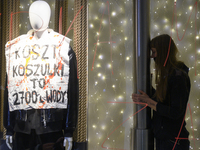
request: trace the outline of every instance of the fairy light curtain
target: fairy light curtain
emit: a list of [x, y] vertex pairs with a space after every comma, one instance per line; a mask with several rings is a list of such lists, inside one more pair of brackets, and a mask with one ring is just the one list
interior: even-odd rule
[[[200, 104], [199, 99], [200, 101], [200, 40], [200, 23], [199, 19], [200, 15], [199, 7], [200, 1], [192, 0], [162, 0], [156, 1], [158, 0], [152, 0], [151, 3], [151, 38], [158, 35], [166, 33], [172, 36], [173, 39], [177, 45], [179, 52], [178, 56], [179, 60], [184, 61], [189, 68], [190, 69], [189, 74], [191, 82], [191, 89], [190, 96], [187, 109], [186, 120], [187, 125], [186, 126], [190, 134], [189, 136], [190, 144], [190, 149], [200, 149], [200, 143], [199, 138], [200, 134], [199, 129], [200, 131], [200, 122], [199, 117], [200, 113], [199, 108]], [[154, 73], [154, 69], [152, 66], [152, 73]]]
[[88, 75], [89, 73], [88, 86], [88, 150], [115, 149], [124, 149], [128, 150], [131, 149], [131, 130], [133, 127], [133, 117], [130, 117], [134, 114], [133, 107], [133, 103], [131, 99], [131, 95], [133, 90], [132, 83], [133, 85], [133, 64], [133, 23], [133, 1], [129, 0], [122, 1], [110, 0], [89, 0], [88, 3], [88, 55]]
[[[134, 111], [131, 96], [133, 90], [132, 87], [134, 77], [132, 73], [133, 59], [132, 55], [133, 47], [132, 43], [133, 39], [133, 30], [132, 30], [134, 22], [132, 21], [133, 5], [132, 0], [119, 1], [111, 0], [89, 0], [88, 3], [88, 37], [88, 71], [89, 75], [88, 96], [88, 150], [97, 149], [97, 150], [106, 149], [114, 149], [129, 150], [131, 143], [130, 130], [133, 126], [135, 120], [131, 116]], [[199, 107], [200, 91], [200, 37], [200, 24], [199, 19], [200, 15], [199, 6], [200, 0], [151, 0], [150, 9], [151, 25], [150, 30], [152, 38], [163, 33], [171, 35], [177, 45], [179, 51], [178, 58], [186, 64], [190, 69], [189, 75], [191, 80], [191, 90], [186, 117], [187, 128], [190, 133], [189, 139], [191, 144], [190, 149], [200, 149], [199, 135], [200, 125], [199, 115], [200, 115]], [[155, 73], [153, 61], [151, 61], [151, 71], [155, 77], [154, 72]], [[153, 79], [153, 84], [155, 87], [155, 83]]]

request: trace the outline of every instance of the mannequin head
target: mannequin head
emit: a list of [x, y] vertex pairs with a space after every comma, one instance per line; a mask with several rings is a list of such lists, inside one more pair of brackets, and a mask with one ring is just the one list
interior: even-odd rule
[[30, 23], [32, 27], [35, 31], [43, 31], [47, 29], [49, 23], [51, 12], [50, 6], [49, 6], [47, 2], [43, 1], [36, 1], [32, 3], [29, 9], [29, 17]]

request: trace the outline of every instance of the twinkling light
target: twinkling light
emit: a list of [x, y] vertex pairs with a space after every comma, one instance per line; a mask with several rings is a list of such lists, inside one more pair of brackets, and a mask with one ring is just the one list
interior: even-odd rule
[[90, 28], [93, 28], [95, 26], [92, 24], [90, 24]]
[[113, 66], [110, 64], [108, 64], [107, 67], [110, 68]]
[[112, 12], [112, 16], [116, 16], [116, 12], [114, 12], [116, 11]]
[[[197, 133], [198, 131], [199, 125], [199, 121], [198, 117], [199, 113], [198, 108], [199, 110], [199, 103], [197, 98], [200, 96], [199, 93], [199, 87], [200, 83], [199, 74], [200, 70], [198, 69], [199, 67], [199, 58], [200, 60], [199, 53], [199, 34], [195, 29], [195, 22], [199, 23], [199, 17], [197, 16], [195, 21], [195, 11], [195, 7], [193, 7], [196, 1], [189, 1], [186, 0], [182, 1], [183, 6], [178, 2], [180, 1], [174, 1], [177, 2], [176, 8], [177, 6], [177, 22], [178, 32], [175, 27], [176, 25], [176, 21], [173, 26], [173, 30], [171, 30], [172, 24], [172, 20], [169, 20], [169, 23], [165, 22], [166, 23], [161, 26], [165, 25], [166, 26], [170, 26], [170, 28], [165, 28], [164, 27], [165, 31], [159, 31], [162, 33], [166, 33], [166, 30], [169, 35], [171, 35], [171, 32], [173, 37], [181, 54], [180, 60], [184, 61], [186, 64], [190, 69], [190, 77], [192, 85], [192, 88], [189, 101], [190, 107], [191, 105], [192, 114], [189, 113], [189, 109], [187, 112], [186, 123], [187, 121], [187, 128], [191, 135], [192, 134], [194, 130], [194, 137], [190, 135], [191, 145], [191, 149], [194, 149], [195, 146], [192, 138], [196, 139], [195, 143], [199, 138]], [[154, 16], [152, 22], [154, 22], [153, 24], [159, 23], [159, 20], [161, 20], [163, 16], [168, 16], [166, 15], [165, 15], [167, 12], [160, 11], [160, 16]], [[191, 116], [196, 119], [193, 119], [193, 127], [191, 122], [192, 118], [189, 116]], [[193, 13], [189, 21], [189, 16], [192, 11], [193, 11]], [[196, 144], [196, 148], [200, 149], [199, 144]], [[153, 35], [156, 35], [157, 30], [154, 30]], [[180, 40], [183, 35], [184, 32], [186, 32], [181, 42], [181, 40]], [[186, 28], [187, 21], [189, 24], [188, 28]], [[197, 24], [197, 31], [199, 31], [199, 28]], [[195, 76], [195, 69], [196, 71], [197, 76]], [[177, 34], [179, 36], [179, 40], [177, 36]], [[196, 45], [195, 43], [195, 39], [197, 43]], [[168, 12], [170, 11], [169, 9]], [[172, 14], [171, 17], [172, 19]], [[196, 32], [197, 34], [194, 33]], [[196, 64], [197, 66], [194, 65]]]
[[[88, 137], [90, 137], [89, 149], [101, 149], [101, 144], [106, 140], [104, 146], [111, 148], [130, 149], [130, 130], [133, 126], [133, 118], [129, 117], [133, 112], [133, 105], [129, 104], [127, 105], [125, 102], [131, 102], [131, 96], [133, 89], [132, 85], [134, 77], [132, 73], [133, 63], [133, 44], [133, 31], [134, 21], [132, 16], [133, 12], [133, 1], [120, 1], [110, 0], [108, 3], [96, 0], [88, 0], [89, 4], [88, 23], [89, 27], [88, 31], [88, 66], [89, 80], [88, 95], [89, 93], [88, 112]], [[200, 38], [199, 19], [199, 10], [195, 19], [195, 0], [188, 0], [176, 1], [162, 0], [156, 1], [151, 1], [151, 17], [150, 26], [151, 38], [161, 34], [168, 34], [172, 36], [180, 53], [176, 56], [189, 67], [190, 71], [189, 73], [191, 81], [191, 92], [189, 102], [192, 114], [190, 114], [189, 107], [186, 116], [187, 129], [190, 133], [190, 138], [191, 149], [195, 147], [192, 138], [199, 139], [198, 133], [200, 124], [199, 115], [199, 107], [200, 73], [200, 47], [199, 42]], [[129, 124], [124, 124], [121, 126], [108, 138], [109, 133], [115, 130], [117, 126], [121, 124], [127, 118], [129, 118]], [[155, 70], [152, 65], [151, 70], [155, 78]], [[196, 142], [196, 148], [200, 150], [200, 144]], [[99, 125], [93, 128], [94, 122], [98, 122]], [[92, 66], [94, 60], [94, 70], [90, 72]], [[173, 13], [174, 4], [176, 7], [176, 13]], [[193, 118], [193, 123], [191, 123], [191, 115]], [[155, 81], [153, 81], [153, 85], [155, 88]], [[112, 147], [107, 146], [112, 143]], [[194, 130], [194, 136], [191, 134]], [[195, 69], [197, 75], [195, 77]], [[98, 137], [101, 133], [101, 138]], [[97, 48], [95, 51], [96, 45], [97, 43]], [[125, 103], [116, 103], [118, 102], [123, 102]], [[111, 101], [112, 103], [107, 103]]]
[[100, 66], [101, 68], [101, 64], [97, 64], [98, 69]]
[[103, 55], [99, 55], [99, 59], [103, 59]]
[[[132, 62], [132, 54], [131, 50], [133, 37], [132, 18], [133, 11], [131, 6], [133, 4], [131, 0], [117, 2], [112, 0], [108, 2], [103, 3], [98, 1], [89, 1], [90, 5], [89, 10], [89, 25], [94, 24], [93, 28], [89, 27], [89, 51], [88, 56], [89, 62], [88, 64], [90, 69], [94, 56], [94, 51], [90, 51], [90, 49], [94, 49], [94, 45], [96, 42], [98, 46], [96, 51], [94, 65], [96, 67], [93, 71], [88, 73], [91, 78], [89, 78], [90, 85], [89, 86], [89, 95], [95, 95], [89, 98], [89, 106], [99, 107], [103, 113], [90, 109], [89, 112], [88, 121], [97, 122], [96, 116], [99, 116], [98, 123], [99, 121], [101, 125], [94, 130], [98, 130], [98, 133], [102, 133], [102, 137], [100, 140], [97, 136], [89, 139], [94, 141], [90, 143], [90, 149], [97, 149], [95, 143], [103, 143], [104, 140], [108, 140], [104, 143], [108, 145], [109, 141], [115, 144], [113, 148], [118, 147], [126, 147], [126, 149], [130, 149], [130, 144], [122, 142], [126, 139], [126, 141], [130, 141], [129, 133], [131, 127], [134, 127], [132, 122], [127, 125], [125, 129], [121, 127], [109, 137], [107, 139], [107, 134], [116, 128], [120, 124], [123, 122], [123, 118], [125, 119], [133, 113], [133, 105], [122, 104], [114, 103], [107, 103], [108, 101], [119, 102], [130, 102], [132, 101], [130, 97], [132, 90], [129, 89], [125, 90], [126, 85], [125, 81], [127, 80], [127, 85], [132, 86], [132, 77], [131, 79], [128, 77], [132, 76], [132, 69], [125, 65], [125, 63], [131, 66]], [[94, 135], [95, 131], [91, 130], [87, 132], [89, 136]], [[123, 140], [119, 140], [116, 136], [121, 132]], [[102, 98], [98, 101], [95, 101], [95, 97], [99, 97], [100, 93]], [[117, 118], [115, 116], [115, 115], [120, 113], [122, 115]], [[95, 11], [99, 9], [99, 12]], [[93, 93], [99, 93], [96, 95]], [[124, 107], [127, 105], [127, 108]], [[125, 97], [129, 97], [128, 99]]]

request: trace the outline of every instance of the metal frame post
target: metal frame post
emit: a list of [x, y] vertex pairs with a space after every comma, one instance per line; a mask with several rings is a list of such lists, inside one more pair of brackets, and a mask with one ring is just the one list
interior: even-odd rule
[[[137, 83], [136, 82], [137, 88], [137, 92], [139, 95], [138, 90], [142, 90], [148, 94], [150, 93], [150, 62], [150, 53], [149, 49], [150, 33], [149, 28], [150, 24], [149, 20], [150, 4], [150, 0], [134, 0], [134, 34], [135, 36], [134, 41], [136, 54], [136, 70], [134, 74], [136, 75]], [[153, 141], [153, 137], [150, 129], [151, 109], [147, 107], [138, 113], [136, 115], [136, 122], [134, 132], [134, 150], [153, 150], [154, 148]], [[143, 108], [144, 106], [140, 105], [136, 105], [136, 112], [137, 112]]]

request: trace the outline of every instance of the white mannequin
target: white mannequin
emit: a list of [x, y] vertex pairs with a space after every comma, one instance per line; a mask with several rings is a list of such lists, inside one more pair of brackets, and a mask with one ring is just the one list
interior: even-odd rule
[[38, 38], [41, 38], [43, 34], [46, 30], [48, 26], [50, 20], [51, 10], [49, 4], [44, 1], [36, 1], [32, 3], [29, 9], [29, 17], [30, 23], [32, 27], [36, 32], [35, 33]]
[[[43, 1], [36, 1], [32, 3], [29, 9], [29, 17], [30, 23], [35, 32], [36, 37], [39, 39], [43, 37], [44, 37], [45, 33], [47, 32], [47, 28], [49, 23], [51, 12], [50, 6], [49, 6], [47, 2]], [[71, 150], [72, 149], [72, 145], [73, 139], [72, 137], [64, 137], [63, 147], [64, 146], [65, 148], [68, 140], [68, 145], [67, 150]], [[6, 143], [8, 147], [8, 148], [12, 149], [12, 136], [8, 135], [6, 135]]]

